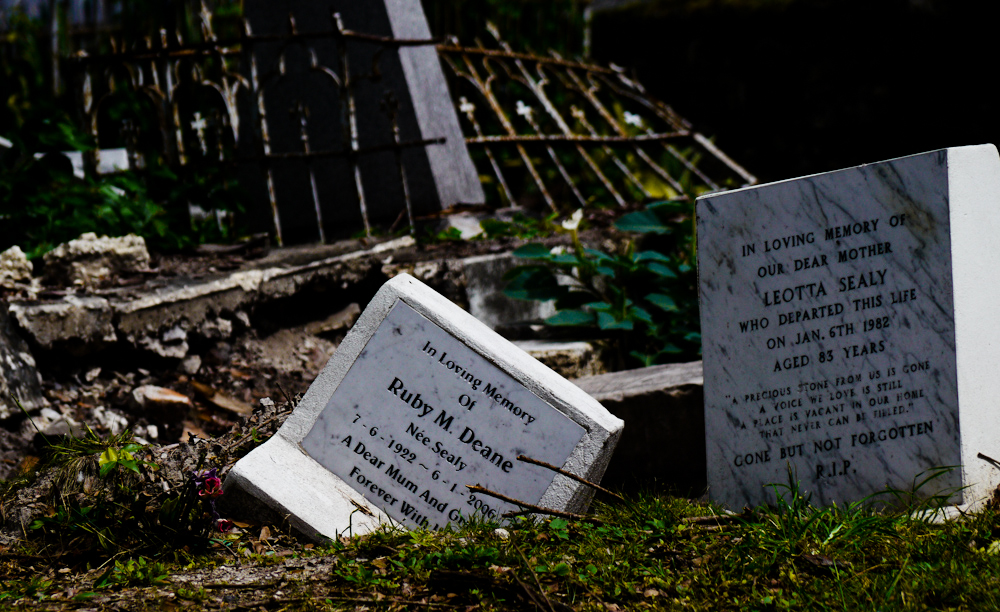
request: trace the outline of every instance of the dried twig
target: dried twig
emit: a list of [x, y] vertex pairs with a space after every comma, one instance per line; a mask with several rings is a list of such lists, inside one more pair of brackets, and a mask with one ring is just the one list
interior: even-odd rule
[[240, 447], [248, 440], [254, 437], [255, 434], [254, 430], [258, 430], [256, 433], [259, 435], [260, 431], [264, 426], [269, 424], [285, 413], [283, 412], [279, 411], [274, 414], [255, 426], [251, 426], [251, 432], [245, 435], [231, 445], [225, 448], [225, 452], [230, 452]]
[[622, 502], [627, 501], [619, 495], [601, 486], [546, 462], [534, 459], [523, 455], [519, 455], [516, 460], [540, 466], [550, 470], [593, 488], [596, 490], [609, 495]]
[[[572, 520], [591, 520], [586, 516], [538, 506], [521, 501], [496, 492], [477, 485], [465, 485], [469, 490], [502, 500], [522, 507], [531, 511], [531, 513], [546, 514], [560, 517]], [[516, 515], [520, 513], [512, 513]]]
[[737, 515], [711, 515], [692, 517], [685, 517], [681, 519], [682, 523], [701, 525], [722, 525], [739, 519], [742, 515]]
[[977, 453], [977, 457], [989, 463], [995, 467], [1000, 468], [1000, 462], [982, 453]]
[[295, 403], [293, 400], [288, 394], [280, 383], [281, 382], [275, 382], [279, 390], [285, 398], [287, 402], [291, 407], [295, 407]]

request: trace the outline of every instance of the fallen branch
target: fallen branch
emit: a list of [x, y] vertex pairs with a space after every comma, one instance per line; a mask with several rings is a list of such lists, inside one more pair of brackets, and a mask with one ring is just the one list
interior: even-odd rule
[[[490, 490], [478, 485], [465, 485], [468, 489], [474, 492], [483, 494], [510, 503], [520, 506], [527, 509], [532, 513], [552, 515], [572, 520], [584, 521], [589, 520], [597, 520], [584, 515], [576, 514], [538, 506], [524, 502]], [[519, 515], [523, 513], [508, 513], [511, 515]], [[505, 514], [504, 517], [509, 516]]]
[[989, 463], [995, 467], [1000, 468], [1000, 462], [980, 452], [981, 453], [977, 453], [977, 457]]
[[741, 515], [732, 514], [734, 515], [712, 515], [692, 517], [685, 517], [681, 519], [681, 523], [700, 525], [721, 525], [726, 524], [741, 518]]
[[567, 477], [585, 485], [589, 486], [618, 500], [624, 503], [627, 501], [619, 495], [597, 484], [571, 473], [551, 464], [522, 455], [518, 455], [517, 460], [549, 469], [559, 474]]

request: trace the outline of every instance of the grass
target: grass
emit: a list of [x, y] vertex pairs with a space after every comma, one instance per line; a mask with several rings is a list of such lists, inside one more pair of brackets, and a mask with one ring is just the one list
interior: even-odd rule
[[[254, 547], [253, 529], [219, 542], [222, 552], [186, 556], [182, 564], [148, 559], [118, 560], [114, 571], [80, 568], [65, 574], [53, 570], [64, 563], [56, 559], [47, 571], [43, 560], [33, 561], [36, 571], [1, 579], [0, 604], [54, 605], [60, 593], [76, 593], [108, 606], [117, 597], [134, 600], [139, 609], [157, 609], [169, 601], [185, 600], [185, 607], [215, 608], [223, 603], [291, 610], [374, 609], [430, 609], [545, 610], [992, 610], [1000, 608], [1000, 513], [989, 508], [959, 521], [931, 524], [918, 519], [911, 510], [877, 511], [860, 503], [847, 507], [815, 508], [791, 485], [779, 487], [775, 505], [728, 515], [711, 506], [685, 499], [649, 494], [595, 506], [591, 521], [517, 519], [498, 533], [498, 524], [475, 522], [459, 531], [409, 532], [390, 528], [316, 548], [286, 539], [284, 546]], [[282, 581], [261, 579], [253, 591], [202, 581], [181, 580], [180, 576], [222, 564], [281, 571]]]

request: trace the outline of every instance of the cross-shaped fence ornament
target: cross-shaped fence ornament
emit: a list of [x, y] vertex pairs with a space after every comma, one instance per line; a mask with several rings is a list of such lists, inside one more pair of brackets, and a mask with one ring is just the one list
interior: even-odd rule
[[191, 122], [191, 127], [196, 131], [197, 135], [203, 155], [207, 155], [207, 143], [205, 137], [205, 131], [207, 127], [207, 123], [200, 113], [201, 112], [194, 112], [194, 121]]
[[522, 100], [518, 100], [516, 104], [516, 111], [518, 115], [526, 118], [530, 122], [533, 111], [532, 107], [526, 104]]
[[462, 96], [459, 101], [460, 103], [459, 110], [464, 113], [472, 120], [475, 109], [475, 104], [469, 102], [466, 97]]

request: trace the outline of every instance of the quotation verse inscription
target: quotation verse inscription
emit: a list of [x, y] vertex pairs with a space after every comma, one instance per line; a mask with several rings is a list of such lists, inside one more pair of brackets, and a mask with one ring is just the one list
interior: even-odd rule
[[749, 316], [732, 322], [736, 332], [730, 339], [752, 345], [761, 370], [754, 380], [764, 383], [759, 387], [729, 390], [724, 399], [729, 404], [730, 424], [741, 432], [751, 432], [761, 443], [727, 458], [736, 469], [777, 462], [808, 469], [810, 478], [826, 481], [856, 474], [859, 466], [851, 458], [855, 449], [872, 448], [934, 434], [936, 424], [929, 406], [928, 374], [939, 355], [900, 351], [900, 335], [913, 334], [926, 296], [919, 292], [912, 272], [901, 268], [900, 262], [910, 257], [902, 244], [910, 238], [906, 213], [851, 221], [784, 235], [764, 235], [757, 241], [737, 244], [736, 275], [753, 281], [757, 302], [746, 309]]
[[494, 519], [519, 507], [468, 491], [466, 485], [479, 485], [529, 503], [537, 503], [554, 478], [552, 472], [516, 460], [520, 454], [561, 466], [583, 436], [583, 428], [550, 406], [504, 372], [401, 301], [396, 303], [344, 378], [303, 443], [306, 452], [397, 521], [413, 526], [437, 529], [449, 523], [460, 524], [477, 512]]

